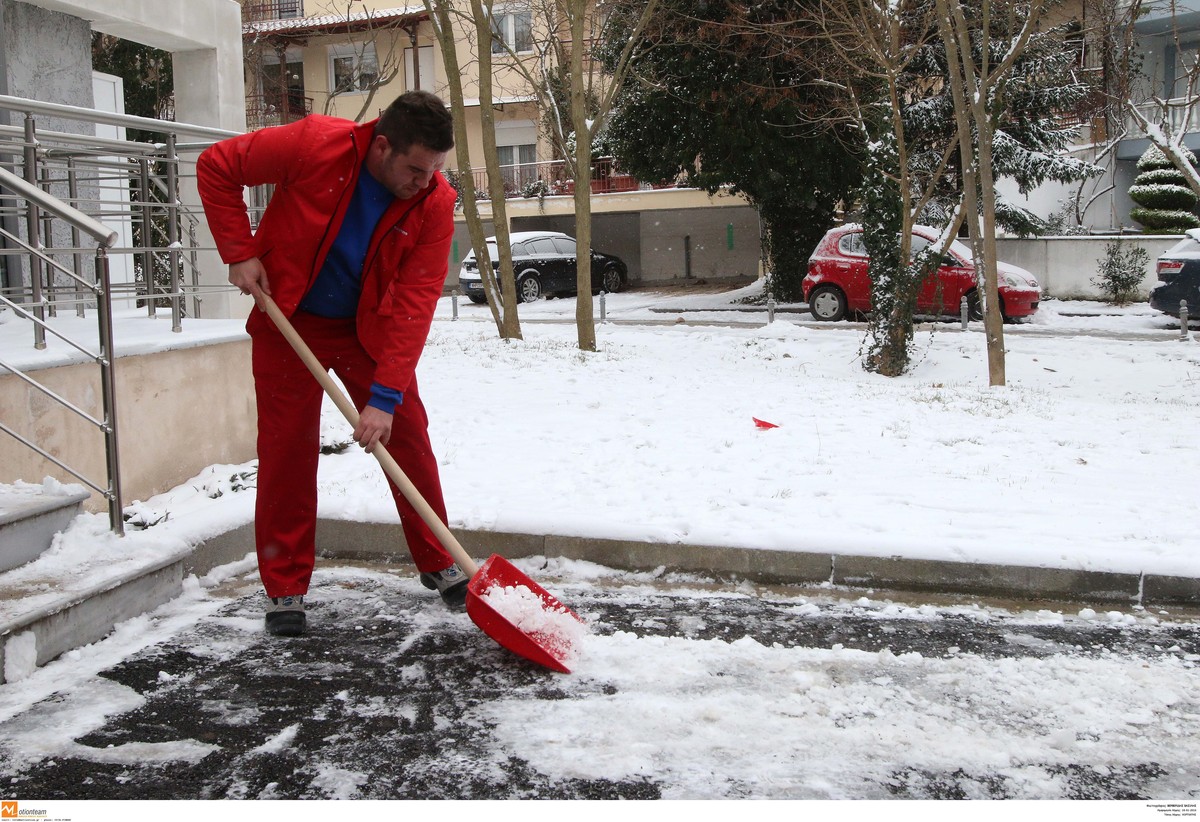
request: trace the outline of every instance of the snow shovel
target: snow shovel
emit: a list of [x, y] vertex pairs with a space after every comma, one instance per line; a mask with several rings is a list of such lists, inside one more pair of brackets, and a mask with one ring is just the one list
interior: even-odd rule
[[[577, 644], [583, 633], [582, 619], [500, 555], [494, 554], [478, 567], [407, 477], [386, 448], [378, 445], [372, 452], [384, 470], [469, 579], [465, 608], [473, 622], [486, 634], [503, 647], [522, 657], [558, 672], [571, 673], [566, 663], [574, 658]], [[256, 290], [257, 300], [350, 424], [357, 427], [359, 412], [315, 356], [271, 297]]]

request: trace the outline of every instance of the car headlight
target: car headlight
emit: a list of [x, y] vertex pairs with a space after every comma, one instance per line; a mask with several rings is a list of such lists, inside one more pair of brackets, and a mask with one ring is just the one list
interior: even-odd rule
[[1003, 275], [1003, 284], [1010, 288], [1028, 288], [1038, 289], [1038, 284], [1036, 279], [1023, 277], [1015, 274], [1008, 273]]

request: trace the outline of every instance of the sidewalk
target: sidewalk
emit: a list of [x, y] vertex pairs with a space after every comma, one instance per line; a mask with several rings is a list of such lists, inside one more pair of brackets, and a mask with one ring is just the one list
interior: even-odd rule
[[[1072, 602], [1098, 607], [1200, 606], [1200, 579], [1146, 574], [1142, 575], [884, 557], [858, 556], [683, 544], [462, 530], [455, 533], [464, 548], [479, 560], [496, 553], [513, 560], [542, 557], [583, 561], [618, 570], [647, 571], [662, 569], [707, 574], [735, 589], [740, 580], [773, 585], [818, 585], [840, 590], [909, 594], [910, 600], [932, 593], [993, 599]], [[6, 682], [17, 679], [66, 652], [103, 639], [115, 625], [153, 609], [181, 594], [187, 576], [203, 577], [215, 568], [237, 563], [253, 569], [253, 528], [249, 523], [157, 560], [133, 563], [106, 574], [13, 581], [14, 573], [0, 574], [0, 666]], [[384, 562], [404, 566], [411, 564], [399, 525], [324, 519], [318, 522], [319, 565], [343, 560]]]

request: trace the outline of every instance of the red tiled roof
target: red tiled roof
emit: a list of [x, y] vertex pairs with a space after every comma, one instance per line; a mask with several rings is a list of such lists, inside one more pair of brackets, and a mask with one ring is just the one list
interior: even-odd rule
[[398, 22], [407, 18], [422, 19], [428, 15], [423, 5], [418, 5], [345, 14], [330, 14], [307, 17], [260, 21], [243, 24], [243, 35], [296, 35], [332, 33], [361, 30], [380, 25]]

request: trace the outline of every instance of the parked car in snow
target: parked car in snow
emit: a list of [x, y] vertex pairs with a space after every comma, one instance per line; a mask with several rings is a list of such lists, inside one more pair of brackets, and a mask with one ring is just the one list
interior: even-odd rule
[[[863, 241], [861, 224], [847, 224], [831, 229], [821, 240], [808, 261], [808, 272], [802, 283], [803, 294], [813, 316], [821, 321], [838, 321], [853, 313], [868, 313], [871, 308], [867, 250]], [[954, 240], [935, 276], [929, 277], [923, 285], [917, 300], [917, 314], [959, 314], [962, 297], [967, 297], [971, 317], [978, 319], [981, 314], [972, 252], [966, 244]], [[1039, 284], [1035, 276], [1026, 270], [1004, 262], [998, 262], [998, 288], [1003, 316], [1006, 320], [1032, 316], [1037, 310], [1041, 297]], [[914, 255], [939, 238], [941, 232], [928, 226], [913, 226], [912, 246]]]
[[1200, 316], [1200, 229], [1188, 229], [1182, 239], [1158, 257], [1156, 263], [1157, 278], [1160, 284], [1151, 291], [1149, 302], [1151, 307], [1175, 317], [1180, 315], [1180, 300], [1186, 300], [1189, 316]]
[[[510, 238], [517, 294], [520, 302], [532, 302], [546, 295], [570, 295], [576, 293], [576, 240], [565, 233], [547, 231], [512, 232]], [[612, 255], [600, 253], [593, 250], [591, 254], [592, 293], [622, 291], [627, 281], [627, 267], [623, 261]], [[473, 249], [463, 261], [459, 275], [459, 282], [464, 294], [473, 302], [481, 304], [487, 302], [480, 273]], [[498, 270], [499, 260], [495, 236], [487, 239], [489, 257], [494, 269]]]

